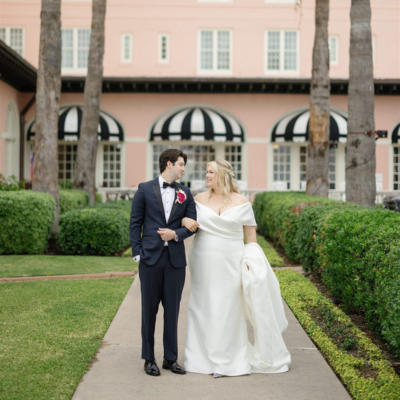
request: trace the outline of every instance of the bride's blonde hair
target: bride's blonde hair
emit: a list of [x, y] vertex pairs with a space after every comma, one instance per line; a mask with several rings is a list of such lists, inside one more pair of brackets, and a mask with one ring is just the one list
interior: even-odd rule
[[[238, 184], [235, 178], [234, 172], [231, 164], [227, 161], [222, 159], [217, 159], [219, 160], [212, 161], [207, 164], [207, 167], [211, 166], [215, 174], [215, 179], [216, 187], [221, 189], [224, 197], [224, 205], [226, 206], [228, 202], [230, 193], [240, 193]], [[208, 199], [216, 191], [212, 188], [209, 188]]]

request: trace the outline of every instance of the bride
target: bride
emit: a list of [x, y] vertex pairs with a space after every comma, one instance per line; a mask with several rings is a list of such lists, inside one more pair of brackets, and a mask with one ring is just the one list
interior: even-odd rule
[[[281, 335], [287, 325], [277, 280], [263, 253], [261, 260], [259, 252], [262, 251], [257, 244], [254, 214], [250, 202], [240, 194], [231, 164], [224, 160], [216, 160], [207, 164], [206, 183], [210, 190], [196, 195], [197, 222], [187, 218], [181, 221], [189, 230], [198, 229], [189, 254], [189, 265], [191, 276], [191, 290], [187, 320], [187, 334], [185, 350], [185, 371], [207, 374], [214, 374], [214, 377], [243, 375], [255, 372], [274, 373], [288, 371], [290, 363], [290, 355], [286, 348]], [[254, 326], [255, 346], [249, 343], [247, 333], [246, 314]], [[246, 246], [243, 241], [243, 233], [246, 238]]]

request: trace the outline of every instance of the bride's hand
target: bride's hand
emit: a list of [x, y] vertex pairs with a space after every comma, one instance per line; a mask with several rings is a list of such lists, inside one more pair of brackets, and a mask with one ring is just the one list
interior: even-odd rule
[[186, 227], [189, 231], [194, 232], [196, 231], [199, 226], [198, 222], [190, 218], [186, 217], [182, 219], [182, 226]]

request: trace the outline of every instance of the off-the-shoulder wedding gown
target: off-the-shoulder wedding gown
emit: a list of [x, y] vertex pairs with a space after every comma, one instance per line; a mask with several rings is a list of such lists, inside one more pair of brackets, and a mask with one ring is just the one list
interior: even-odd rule
[[[290, 357], [282, 339], [278, 346], [283, 347], [277, 354], [282, 360], [266, 360], [269, 367], [262, 371], [256, 366], [252, 366], [254, 359], [254, 347], [248, 342], [245, 305], [242, 286], [242, 270], [241, 265], [244, 255], [243, 226], [257, 226], [250, 202], [229, 208], [220, 215], [216, 214], [212, 209], [196, 201], [197, 217], [200, 227], [192, 244], [189, 256], [189, 265], [191, 277], [191, 290], [187, 320], [187, 334], [185, 350], [185, 369], [189, 372], [208, 374], [216, 373], [229, 376], [249, 374], [253, 372], [287, 372], [290, 362]], [[272, 337], [266, 333], [265, 341]], [[276, 325], [274, 318], [270, 318], [272, 324]], [[274, 353], [266, 358], [276, 358]], [[275, 331], [280, 328], [274, 326]]]

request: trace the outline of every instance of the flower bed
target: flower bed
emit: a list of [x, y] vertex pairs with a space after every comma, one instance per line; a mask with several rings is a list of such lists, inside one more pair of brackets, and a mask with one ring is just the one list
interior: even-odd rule
[[396, 400], [400, 398], [400, 379], [379, 349], [354, 325], [346, 314], [318, 292], [314, 285], [300, 274], [290, 270], [275, 271], [279, 281], [283, 297], [305, 330], [343, 382], [355, 400]]

